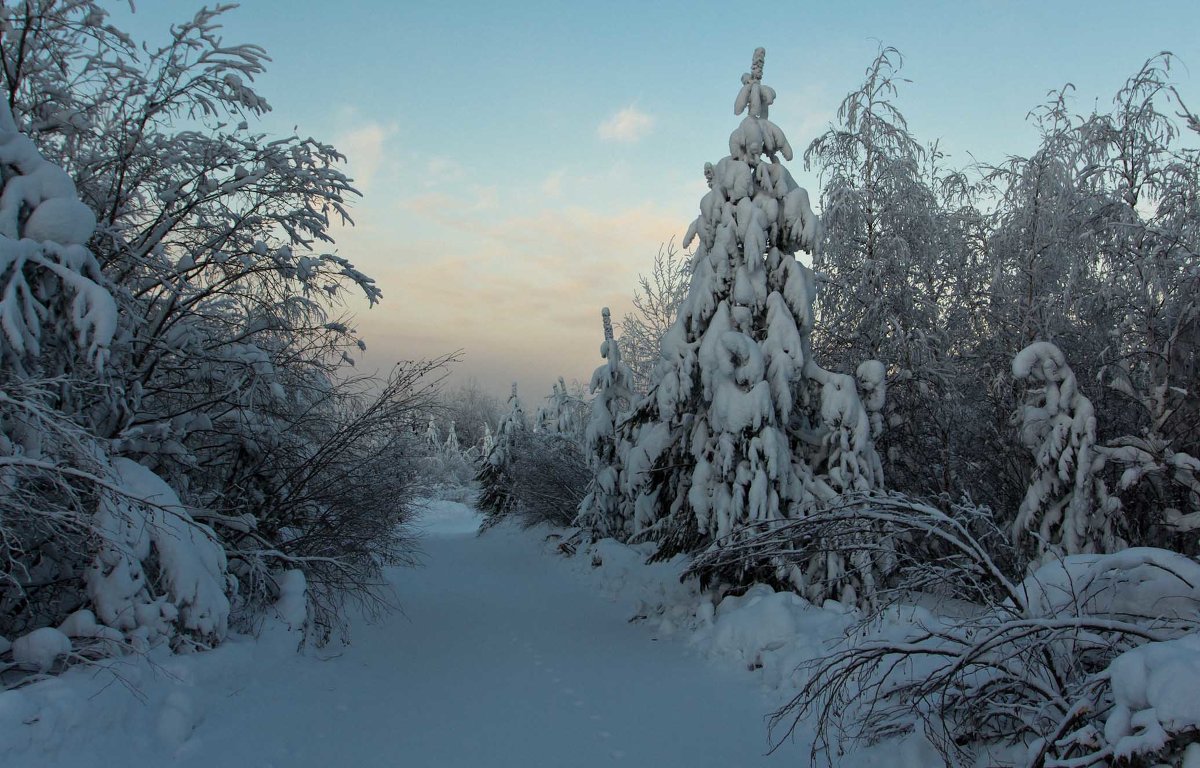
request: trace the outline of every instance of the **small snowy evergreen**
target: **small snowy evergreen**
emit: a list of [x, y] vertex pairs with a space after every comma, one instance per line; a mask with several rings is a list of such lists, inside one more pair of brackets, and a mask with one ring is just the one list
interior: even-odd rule
[[490, 450], [483, 460], [476, 478], [481, 487], [478, 506], [492, 523], [497, 522], [512, 511], [511, 475], [514, 445], [522, 433], [527, 430], [523, 408], [514, 381], [508, 403], [509, 409], [500, 422]]
[[1014, 357], [1012, 368], [1014, 379], [1031, 381], [1026, 403], [1018, 412], [1021, 442], [1033, 453], [1034, 462], [1028, 490], [1019, 510], [1013, 531], [1017, 539], [1029, 532], [1035, 534], [1039, 556], [1044, 559], [1055, 556], [1112, 552], [1126, 546], [1119, 533], [1121, 526], [1121, 505], [1119, 499], [1110, 495], [1101, 473], [1105, 463], [1103, 451], [1097, 450], [1097, 423], [1092, 403], [1080, 390], [1074, 374], [1058, 347], [1048, 342], [1034, 342]]
[[619, 488], [620, 466], [626, 447], [620, 443], [620, 424], [633, 400], [633, 375], [622, 360], [619, 342], [614, 338], [610, 312], [606, 306], [602, 311], [603, 341], [599, 352], [606, 362], [594, 370], [590, 383], [590, 389], [593, 399], [585, 435], [593, 477], [588, 493], [579, 507], [579, 524], [601, 537], [608, 536], [624, 540], [630, 535], [629, 521], [622, 516]]

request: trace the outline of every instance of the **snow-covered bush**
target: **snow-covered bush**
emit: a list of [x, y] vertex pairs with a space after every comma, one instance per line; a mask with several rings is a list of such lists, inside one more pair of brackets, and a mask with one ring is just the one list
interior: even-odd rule
[[559, 526], [570, 525], [575, 518], [587, 490], [591, 475], [586, 458], [578, 441], [572, 437], [556, 433], [540, 433], [526, 430], [516, 433], [510, 445], [510, 462], [508, 466], [510, 515], [517, 516], [525, 526], [544, 522]]
[[[804, 549], [786, 544], [831, 535], [819, 528], [868, 530], [883, 525], [907, 545], [896, 546], [904, 592], [865, 620], [835, 651], [807, 665], [807, 681], [798, 695], [772, 717], [788, 733], [801, 718], [815, 717], [821, 738], [813, 753], [841, 741], [873, 741], [920, 727], [951, 765], [972, 765], [985, 758], [989, 764], [1041, 766], [1103, 765], [1118, 756], [1146, 764], [1194, 738], [1200, 725], [1200, 710], [1171, 696], [1172, 687], [1155, 682], [1170, 674], [1182, 682], [1200, 675], [1193, 641], [1200, 628], [1200, 562], [1159, 548], [1134, 548], [1110, 555], [1078, 555], [1048, 562], [1021, 582], [1011, 581], [997, 555], [1005, 539], [972, 504], [959, 505], [954, 514], [900, 497], [877, 496], [832, 513], [787, 523], [786, 537], [774, 530], [742, 545], [786, 562]], [[935, 542], [942, 555], [929, 560], [922, 540]], [[703, 567], [720, 567], [722, 562], [710, 559]]]
[[[591, 476], [577, 435], [548, 430], [531, 430], [527, 426], [515, 382], [509, 401], [509, 411], [501, 421], [490, 451], [482, 462], [476, 478], [480, 486], [478, 507], [484, 514], [482, 531], [508, 518], [516, 518], [529, 525], [546, 522], [556, 525], [569, 525], [576, 515]], [[560, 392], [567, 395], [565, 385]]]
[[[339, 309], [345, 291], [358, 290], [373, 304], [380, 289], [342, 256], [320, 250], [356, 193], [335, 149], [312, 139], [267, 137], [250, 127], [270, 107], [251, 85], [268, 60], [260, 46], [227, 44], [217, 32], [227, 7], [203, 11], [171, 29], [164, 46], [142, 45], [111, 25], [103, 9], [93, 2], [32, 1], [2, 19], [4, 39], [23, 43], [0, 46], [8, 91], [0, 118], [0, 447], [0, 635], [19, 636], [90, 609], [98, 622], [134, 641], [138, 628], [151, 627], [176, 643], [219, 641], [228, 622], [252, 625], [260, 609], [275, 602], [283, 572], [302, 569], [322, 640], [348, 595], [379, 597], [379, 567], [407, 552], [403, 529], [413, 455], [398, 437], [407, 423], [426, 420], [442, 360], [402, 367], [377, 387], [345, 376], [352, 353], [365, 347]], [[155, 508], [128, 487], [134, 472], [158, 479], [164, 504]], [[182, 519], [189, 536], [171, 536], [161, 531]], [[135, 537], [121, 527], [141, 519], [149, 526]]]
[[105, 441], [90, 428], [90, 414], [79, 406], [90, 406], [101, 413], [121, 400], [113, 395], [111, 346], [118, 329], [117, 303], [99, 262], [86, 246], [96, 224], [95, 215], [79, 199], [73, 181], [62, 168], [46, 160], [31, 140], [19, 131], [7, 102], [0, 104], [0, 636], [13, 636], [58, 622], [81, 605], [82, 573], [87, 564], [93, 525], [90, 517], [99, 493], [114, 484]]
[[264, 506], [251, 515], [232, 519], [207, 512], [214, 525], [236, 532], [227, 545], [233, 573], [237, 576], [244, 605], [242, 624], [251, 624], [279, 598], [282, 573], [298, 568], [306, 576], [310, 620], [307, 628], [313, 641], [328, 642], [344, 627], [347, 605], [376, 612], [396, 603], [381, 570], [387, 566], [412, 563], [415, 536], [407, 524], [413, 519], [415, 494], [422, 488], [416, 475], [422, 450], [404, 426], [423, 421], [432, 408], [445, 358], [400, 364], [382, 381], [371, 378], [345, 381], [298, 417], [290, 418], [284, 438], [260, 456], [266, 476], [286, 478], [286, 482], [262, 486]]

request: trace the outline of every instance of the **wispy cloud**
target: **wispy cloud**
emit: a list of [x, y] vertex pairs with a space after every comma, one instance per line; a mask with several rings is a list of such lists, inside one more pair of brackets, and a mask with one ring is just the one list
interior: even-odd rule
[[630, 105], [620, 110], [599, 125], [598, 134], [602, 140], [626, 143], [634, 143], [645, 137], [653, 130], [655, 119], [650, 115], [640, 110], [636, 106]]
[[499, 188], [494, 185], [470, 184], [454, 195], [441, 191], [433, 191], [404, 199], [399, 202], [399, 207], [413, 212], [427, 218], [439, 219], [448, 224], [459, 225], [463, 213], [477, 213], [497, 209], [500, 204]]
[[347, 157], [350, 175], [354, 178], [355, 186], [364, 193], [369, 191], [373, 180], [387, 160], [385, 144], [397, 131], [395, 124], [387, 125], [377, 122], [366, 122], [360, 126], [339, 135], [333, 144]]

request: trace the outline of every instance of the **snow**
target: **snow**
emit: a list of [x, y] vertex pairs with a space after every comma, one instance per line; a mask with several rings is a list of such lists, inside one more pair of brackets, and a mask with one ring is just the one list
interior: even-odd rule
[[63, 169], [45, 159], [28, 137], [18, 132], [7, 102], [0, 105], [0, 165], [5, 169], [0, 184], [0, 316], [0, 356], [4, 356], [3, 341], [7, 342], [18, 356], [39, 354], [41, 347], [42, 325], [53, 326], [52, 305], [64, 299], [49, 282], [33, 278], [28, 267], [35, 266], [54, 276], [73, 296], [70, 307], [71, 321], [80, 345], [97, 368], [102, 368], [117, 327], [117, 307], [112, 295], [99, 280], [100, 266], [84, 246], [96, 227], [95, 214], [79, 200], [72, 178]]
[[[684, 555], [647, 565], [653, 546], [600, 539], [567, 558], [558, 546], [573, 533], [540, 526], [525, 531], [505, 522], [479, 536], [480, 513], [459, 501], [428, 500], [420, 515], [424, 567], [386, 571], [404, 612], [354, 623], [351, 646], [296, 652], [295, 627], [303, 622], [304, 579], [297, 571], [279, 574], [278, 616], [257, 639], [235, 634], [211, 652], [175, 657], [160, 645], [143, 654], [103, 660], [0, 695], [0, 750], [9, 766], [183, 765], [389, 766], [397, 763], [440, 766], [636, 765], [745, 766], [806, 761], [816, 736], [807, 720], [770, 757], [764, 716], [789, 700], [807, 681], [811, 662], [849, 644], [944, 626], [929, 609], [900, 606], [886, 611], [868, 635], [861, 634], [861, 612], [831, 601], [821, 605], [758, 583], [740, 592], [702, 592], [693, 578], [681, 579], [691, 561]], [[1143, 755], [1177, 734], [1200, 727], [1200, 707], [1191, 693], [1200, 686], [1200, 636], [1193, 633], [1127, 650], [1110, 665], [1112, 708], [1101, 716], [1105, 740], [1120, 755]], [[1108, 556], [1080, 555], [1044, 566], [1019, 588], [1038, 614], [1057, 614], [1073, 599], [1118, 615], [1142, 603], [1163, 619], [1194, 617], [1197, 596], [1180, 585], [1200, 584], [1196, 561], [1160, 550], [1134, 549]], [[59, 630], [40, 630], [14, 642], [13, 659], [46, 670], [80, 638], [102, 629], [85, 609], [69, 617]], [[940, 765], [933, 746], [920, 733], [858, 747], [835, 758], [840, 767]]]
[[1107, 555], [1073, 555], [1049, 562], [1039, 568], [1017, 587], [1017, 591], [1032, 616], [1058, 616], [1082, 613], [1097, 616], [1107, 615], [1124, 619], [1139, 618], [1152, 622], [1173, 621], [1200, 621], [1200, 563], [1186, 556], [1155, 548], [1135, 547]]
[[1117, 757], [1124, 758], [1155, 751], [1164, 746], [1172, 734], [1200, 731], [1200, 701], [1195, 694], [1200, 688], [1200, 634], [1193, 633], [1173, 640], [1146, 644], [1123, 653], [1112, 662], [1109, 669], [1114, 704], [1105, 722], [1104, 735]]
[[[234, 634], [212, 652], [171, 657], [162, 646], [145, 655], [106, 660], [0, 695], [0, 751], [6, 768], [129, 765], [326, 767], [331, 766], [606, 766], [619, 765], [756, 766], [795, 762], [808, 754], [806, 734], [769, 757], [763, 715], [780, 703], [780, 695], [763, 689], [735, 656], [744, 643], [762, 644], [749, 630], [751, 611], [776, 613], [781, 627], [790, 621], [799, 629], [827, 613], [785, 596], [727, 599], [714, 620], [726, 638], [711, 651], [693, 641], [696, 605], [705, 602], [693, 584], [679, 582], [685, 559], [644, 566], [645, 551], [606, 540], [571, 559], [555, 554], [557, 540], [545, 527], [524, 531], [503, 523], [479, 537], [477, 511], [454, 501], [429, 501], [421, 518], [425, 566], [387, 571], [404, 611], [353, 625], [351, 646], [295, 654], [295, 636], [271, 622], [258, 640]], [[921, 748], [907, 743], [894, 755], [863, 753], [861, 765], [923, 765]], [[777, 626], [768, 645], [783, 643]]]
[[69, 637], [57, 629], [49, 627], [43, 627], [16, 639], [12, 645], [12, 656], [16, 664], [44, 672], [49, 670], [57, 659], [71, 652], [72, 644]]
[[[193, 519], [171, 487], [149, 469], [127, 458], [114, 458], [111, 464], [123, 495], [107, 494], [101, 500], [94, 525], [104, 541], [87, 576], [88, 595], [104, 625], [130, 633], [132, 642], [152, 641], [157, 635], [169, 634], [173, 624], [202, 638], [221, 639], [226, 633], [231, 606], [227, 595], [226, 554], [211, 528]], [[144, 564], [153, 549], [166, 595], [158, 597], [150, 596]]]
[[303, 572], [298, 569], [291, 569], [284, 572], [278, 580], [279, 596], [275, 604], [275, 610], [279, 617], [290, 629], [298, 630], [303, 628], [308, 618], [307, 605], [307, 583]]

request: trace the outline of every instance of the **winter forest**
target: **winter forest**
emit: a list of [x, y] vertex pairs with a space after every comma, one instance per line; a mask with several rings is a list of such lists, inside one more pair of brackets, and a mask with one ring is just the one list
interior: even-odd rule
[[[881, 42], [831, 116], [805, 136], [779, 118], [805, 95], [772, 88], [774, 44], [718, 57], [723, 79], [697, 83], [733, 106], [706, 119], [730, 137], [685, 168], [643, 168], [688, 179], [695, 216], [661, 232], [661, 250], [637, 255], [642, 273], [619, 306], [582, 289], [568, 298], [588, 312], [594, 373], [566, 367], [541, 390], [456, 375], [472, 345], [370, 366], [358, 308], [413, 300], [403, 270], [377, 279], [342, 238], [370, 194], [334, 144], [268, 129], [270, 51], [243, 41], [235, 6], [189, 9], [149, 40], [121, 26], [113, 3], [83, 0], [3, 0], [0, 7], [0, 766], [601, 766], [971, 766], [1200, 768], [1200, 91], [1181, 57], [1152, 49], [1104, 101], [1087, 102], [1046, 73], [1043, 102], [1023, 105], [1037, 141], [1000, 147], [1001, 161], [949, 153], [906, 121], [909, 53]], [[453, 97], [430, 83], [430, 105]]]

